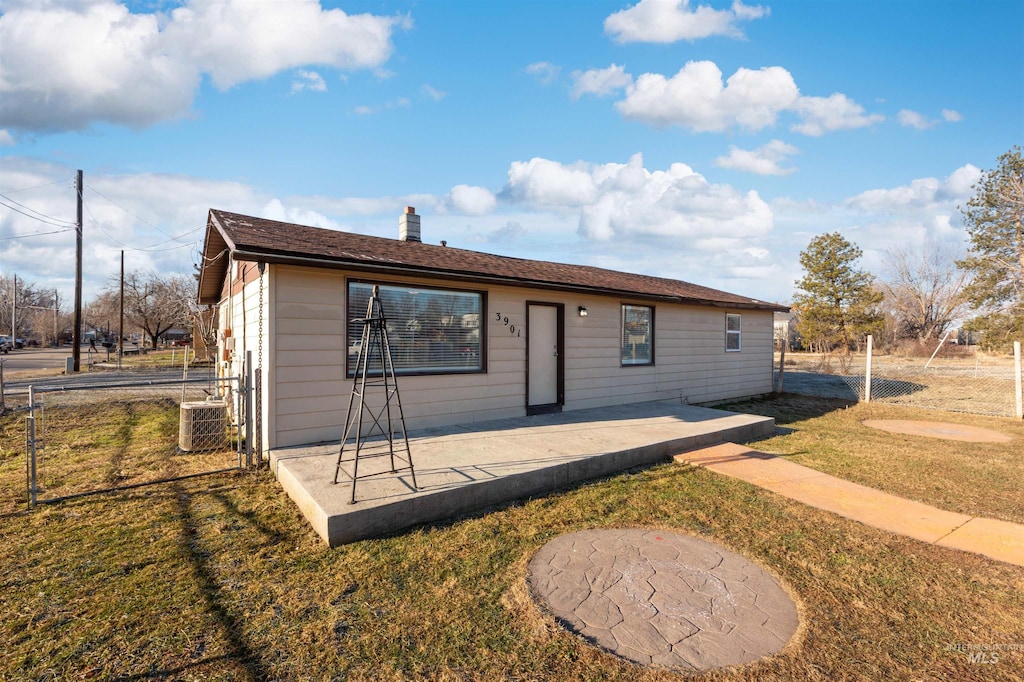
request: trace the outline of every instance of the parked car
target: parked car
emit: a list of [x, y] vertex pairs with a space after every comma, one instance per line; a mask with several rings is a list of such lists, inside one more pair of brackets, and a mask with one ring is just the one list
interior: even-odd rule
[[10, 351], [13, 346], [13, 343], [10, 336], [4, 335], [0, 335], [0, 352], [6, 354]]

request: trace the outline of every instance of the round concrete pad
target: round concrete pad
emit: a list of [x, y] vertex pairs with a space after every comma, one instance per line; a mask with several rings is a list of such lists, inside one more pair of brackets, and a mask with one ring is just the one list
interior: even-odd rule
[[923, 436], [968, 442], [1009, 442], [1014, 438], [992, 430], [965, 425], [937, 422], [906, 420], [865, 420], [863, 424], [869, 427], [894, 433]]
[[687, 671], [703, 670], [748, 663], [781, 650], [796, 631], [799, 620], [794, 601], [771, 575], [745, 558], [699, 538], [668, 532], [640, 529], [603, 529], [578, 532], [558, 537], [542, 547], [529, 563], [528, 581], [534, 598], [542, 602], [562, 624], [604, 649], [636, 663]]

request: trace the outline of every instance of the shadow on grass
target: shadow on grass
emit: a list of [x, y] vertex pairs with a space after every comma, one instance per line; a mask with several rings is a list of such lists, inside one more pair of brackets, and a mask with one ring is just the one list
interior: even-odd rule
[[286, 534], [269, 527], [263, 523], [258, 515], [250, 511], [242, 511], [229, 496], [220, 491], [213, 493], [213, 497], [234, 517], [242, 519], [251, 527], [259, 531], [266, 539], [266, 545], [275, 545], [287, 540]]
[[719, 408], [742, 413], [773, 417], [777, 425], [790, 424], [810, 419], [822, 417], [833, 412], [844, 410], [859, 403], [857, 398], [824, 397], [820, 396], [784, 392], [770, 394], [760, 397], [717, 405]]
[[[131, 682], [137, 680], [159, 680], [176, 679], [192, 670], [198, 669], [211, 664], [223, 661], [228, 661], [233, 660], [231, 656], [226, 655], [201, 660], [196, 662], [171, 669], [160, 669], [145, 673], [129, 675], [113, 678], [117, 682]], [[201, 680], [201, 674], [196, 678]]]
[[[172, 487], [181, 521], [181, 535], [180, 542], [183, 553], [191, 563], [196, 583], [208, 610], [220, 625], [228, 648], [228, 653], [225, 658], [238, 664], [247, 674], [246, 678], [254, 681], [269, 679], [269, 672], [264, 666], [258, 653], [252, 649], [241, 636], [242, 624], [232, 615], [222, 599], [215, 572], [210, 561], [210, 553], [203, 550], [199, 540], [197, 528], [199, 523], [194, 514], [190, 493], [179, 484]], [[147, 676], [159, 678], [172, 675], [173, 671], [161, 670], [152, 672]]]

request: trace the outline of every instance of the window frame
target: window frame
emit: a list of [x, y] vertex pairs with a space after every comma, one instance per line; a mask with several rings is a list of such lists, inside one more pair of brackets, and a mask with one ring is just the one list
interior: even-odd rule
[[[655, 306], [651, 305], [625, 302], [620, 302], [620, 319], [619, 352], [620, 367], [647, 367], [655, 365]], [[627, 308], [642, 308], [648, 310], [649, 314], [648, 323], [648, 361], [627, 361], [622, 349], [626, 346], [626, 320]]]
[[[725, 352], [742, 352], [742, 315], [738, 313], [726, 313], [725, 326]], [[737, 329], [730, 329], [729, 323], [732, 318], [736, 318], [738, 322]], [[736, 348], [730, 348], [730, 338], [736, 338]]]
[[[410, 290], [478, 296], [480, 308], [478, 366], [474, 368], [406, 368], [395, 366], [395, 376], [437, 376], [487, 373], [487, 330], [486, 317], [488, 306], [487, 291], [422, 284], [358, 278], [346, 278], [345, 287], [345, 317], [344, 326], [345, 360], [345, 377], [352, 378], [355, 374], [354, 360], [347, 351], [355, 341], [360, 340], [361, 336], [352, 336], [352, 319], [361, 319], [366, 312], [362, 310], [353, 313], [351, 303], [352, 285], [375, 286]], [[384, 312], [386, 317], [393, 317], [385, 303]], [[392, 351], [396, 340], [391, 338]]]

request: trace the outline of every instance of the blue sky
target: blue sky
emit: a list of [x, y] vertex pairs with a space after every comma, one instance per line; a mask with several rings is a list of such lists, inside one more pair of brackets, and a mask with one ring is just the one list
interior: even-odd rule
[[882, 276], [887, 252], [895, 248], [962, 247], [966, 241], [958, 211], [983, 171], [994, 167], [999, 155], [1024, 142], [1024, 1], [766, 2], [647, 0], [643, 2], [338, 2], [331, 0], [1, 0], [0, 30], [0, 273], [72, 294], [75, 198], [71, 183], [77, 168], [85, 172], [86, 300], [116, 275], [122, 248], [129, 268], [191, 273], [209, 207], [392, 238], [403, 206], [414, 205], [423, 218], [424, 241], [512, 256], [586, 264], [680, 279], [766, 300], [789, 303], [801, 273], [797, 256], [814, 235], [838, 230], [864, 250], [863, 267]]

